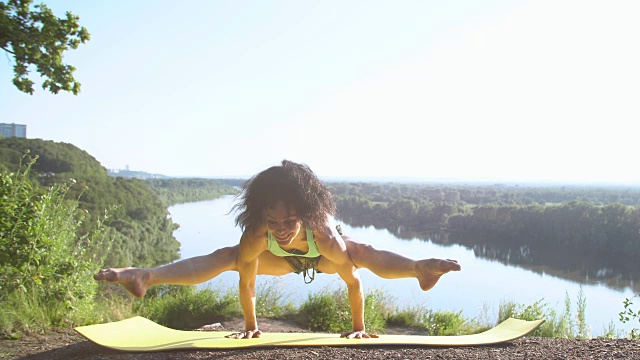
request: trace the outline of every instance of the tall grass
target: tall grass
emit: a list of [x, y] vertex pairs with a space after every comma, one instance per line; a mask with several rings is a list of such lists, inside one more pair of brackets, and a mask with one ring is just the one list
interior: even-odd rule
[[[307, 300], [303, 302], [299, 309], [298, 322], [314, 331], [337, 332], [344, 332], [352, 329], [351, 314], [348, 298], [348, 292], [345, 288], [335, 289], [326, 288], [317, 293], [309, 294]], [[385, 325], [385, 317], [389, 310], [389, 303], [385, 294], [380, 291], [374, 291], [365, 294], [364, 305], [364, 320], [367, 331], [372, 332], [379, 332], [383, 330]]]
[[[462, 311], [435, 310], [420, 306], [397, 307], [393, 297], [379, 290], [365, 293], [365, 324], [368, 332], [383, 332], [386, 326], [406, 327], [421, 331], [425, 335], [467, 335], [484, 331], [511, 317], [526, 320], [546, 319], [544, 324], [528, 336], [554, 337], [586, 339], [591, 337], [590, 330], [585, 321], [586, 299], [582, 290], [576, 295], [575, 308], [570, 295], [566, 294], [564, 312], [558, 313], [541, 299], [531, 304], [519, 304], [512, 301], [504, 301], [499, 304], [496, 314], [492, 316], [487, 306], [477, 318], [470, 319], [464, 316]], [[191, 329], [241, 315], [237, 299], [237, 289], [217, 290], [207, 289], [196, 291], [195, 287], [164, 286], [154, 289], [147, 298], [132, 301], [131, 314], [142, 315], [172, 328]], [[292, 319], [313, 331], [338, 333], [351, 330], [351, 315], [346, 289], [325, 288], [309, 296], [298, 308], [283, 296], [276, 280], [257, 289], [257, 313], [259, 317]], [[603, 332], [605, 337], [615, 337], [619, 334], [612, 322]]]
[[576, 323], [577, 333], [576, 337], [580, 339], [586, 339], [591, 337], [591, 330], [586, 321], [586, 297], [583, 291], [581, 286], [580, 288], [576, 304], [577, 306], [576, 319]]
[[[510, 317], [525, 320], [545, 319], [545, 322], [530, 335], [533, 336], [587, 339], [591, 337], [590, 329], [586, 322], [586, 298], [581, 287], [576, 298], [576, 312], [572, 313], [572, 305], [570, 295], [566, 293], [564, 310], [560, 315], [541, 299], [529, 305], [517, 304], [512, 301], [501, 302], [499, 307], [497, 323], [500, 323]], [[615, 329], [610, 327], [609, 332], [615, 331]]]
[[296, 308], [290, 300], [288, 300], [281, 278], [276, 277], [271, 280], [260, 285], [256, 288], [256, 312], [257, 316], [268, 318], [287, 318], [296, 313]]
[[468, 319], [464, 317], [462, 311], [433, 310], [422, 307], [410, 306], [405, 308], [398, 308], [387, 316], [386, 324], [398, 327], [405, 327], [423, 331], [425, 335], [443, 336], [471, 334], [483, 331], [491, 326], [484, 326], [473, 319]]
[[73, 325], [94, 319], [93, 312], [97, 283], [91, 278], [91, 274], [103, 261], [97, 254], [104, 254], [106, 241], [102, 233], [104, 218], [98, 219], [97, 230], [90, 234], [79, 234], [78, 230], [86, 214], [78, 209], [78, 200], [65, 200], [67, 192], [74, 183], [53, 186], [47, 189], [39, 189], [31, 184], [28, 179], [29, 170], [37, 158], [31, 159], [26, 154], [18, 171], [14, 173], [0, 172], [0, 320], [0, 332], [11, 336], [19, 332], [41, 331], [55, 325]]
[[237, 297], [237, 292], [232, 290], [222, 291], [207, 289], [197, 291], [195, 286], [163, 286], [161, 291], [134, 302], [133, 308], [134, 312], [169, 327], [180, 329], [191, 329], [241, 315], [241, 311]]

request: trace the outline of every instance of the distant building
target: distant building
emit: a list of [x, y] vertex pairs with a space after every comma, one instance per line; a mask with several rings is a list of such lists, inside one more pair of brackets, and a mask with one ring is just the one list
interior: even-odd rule
[[14, 137], [22, 138], [26, 138], [26, 125], [14, 124], [0, 123], [0, 136], [7, 138]]

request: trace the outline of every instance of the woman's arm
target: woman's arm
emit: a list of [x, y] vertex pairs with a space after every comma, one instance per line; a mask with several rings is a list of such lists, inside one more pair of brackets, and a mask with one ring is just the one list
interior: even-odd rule
[[256, 295], [255, 294], [255, 284], [258, 266], [258, 256], [268, 248], [263, 236], [259, 236], [256, 232], [244, 232], [240, 240], [237, 262], [238, 270], [240, 276], [239, 285], [239, 298], [245, 321], [245, 331], [233, 334], [226, 337], [239, 338], [245, 338], [260, 337], [262, 333], [258, 328], [255, 310]]
[[358, 272], [350, 257], [343, 239], [328, 222], [322, 231], [314, 231], [314, 238], [320, 252], [331, 264], [333, 268], [347, 285], [349, 302], [352, 314], [352, 331], [342, 334], [343, 337], [354, 338], [360, 338], [377, 337], [377, 335], [367, 334], [365, 330], [364, 317], [364, 298], [361, 280]]

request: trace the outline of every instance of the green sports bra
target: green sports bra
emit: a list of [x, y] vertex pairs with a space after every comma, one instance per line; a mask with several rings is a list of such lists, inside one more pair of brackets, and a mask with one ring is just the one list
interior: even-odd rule
[[313, 234], [312, 229], [306, 228], [306, 236], [308, 244], [309, 250], [306, 254], [301, 254], [297, 252], [293, 252], [291, 253], [284, 250], [279, 246], [276, 240], [270, 232], [268, 232], [268, 250], [275, 255], [280, 257], [293, 256], [303, 257], [310, 258], [315, 258], [321, 256], [321, 255], [313, 238]]

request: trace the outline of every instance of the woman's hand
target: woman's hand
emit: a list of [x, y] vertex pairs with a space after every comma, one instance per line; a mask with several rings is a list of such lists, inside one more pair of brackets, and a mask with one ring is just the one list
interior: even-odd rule
[[227, 338], [241, 339], [260, 338], [262, 334], [263, 333], [259, 330], [246, 330], [241, 332], [235, 333], [225, 336]]
[[352, 331], [348, 332], [345, 332], [341, 334], [341, 338], [346, 338], [351, 339], [355, 338], [359, 339], [368, 338], [376, 338], [380, 337], [376, 334], [369, 334], [364, 331]]

